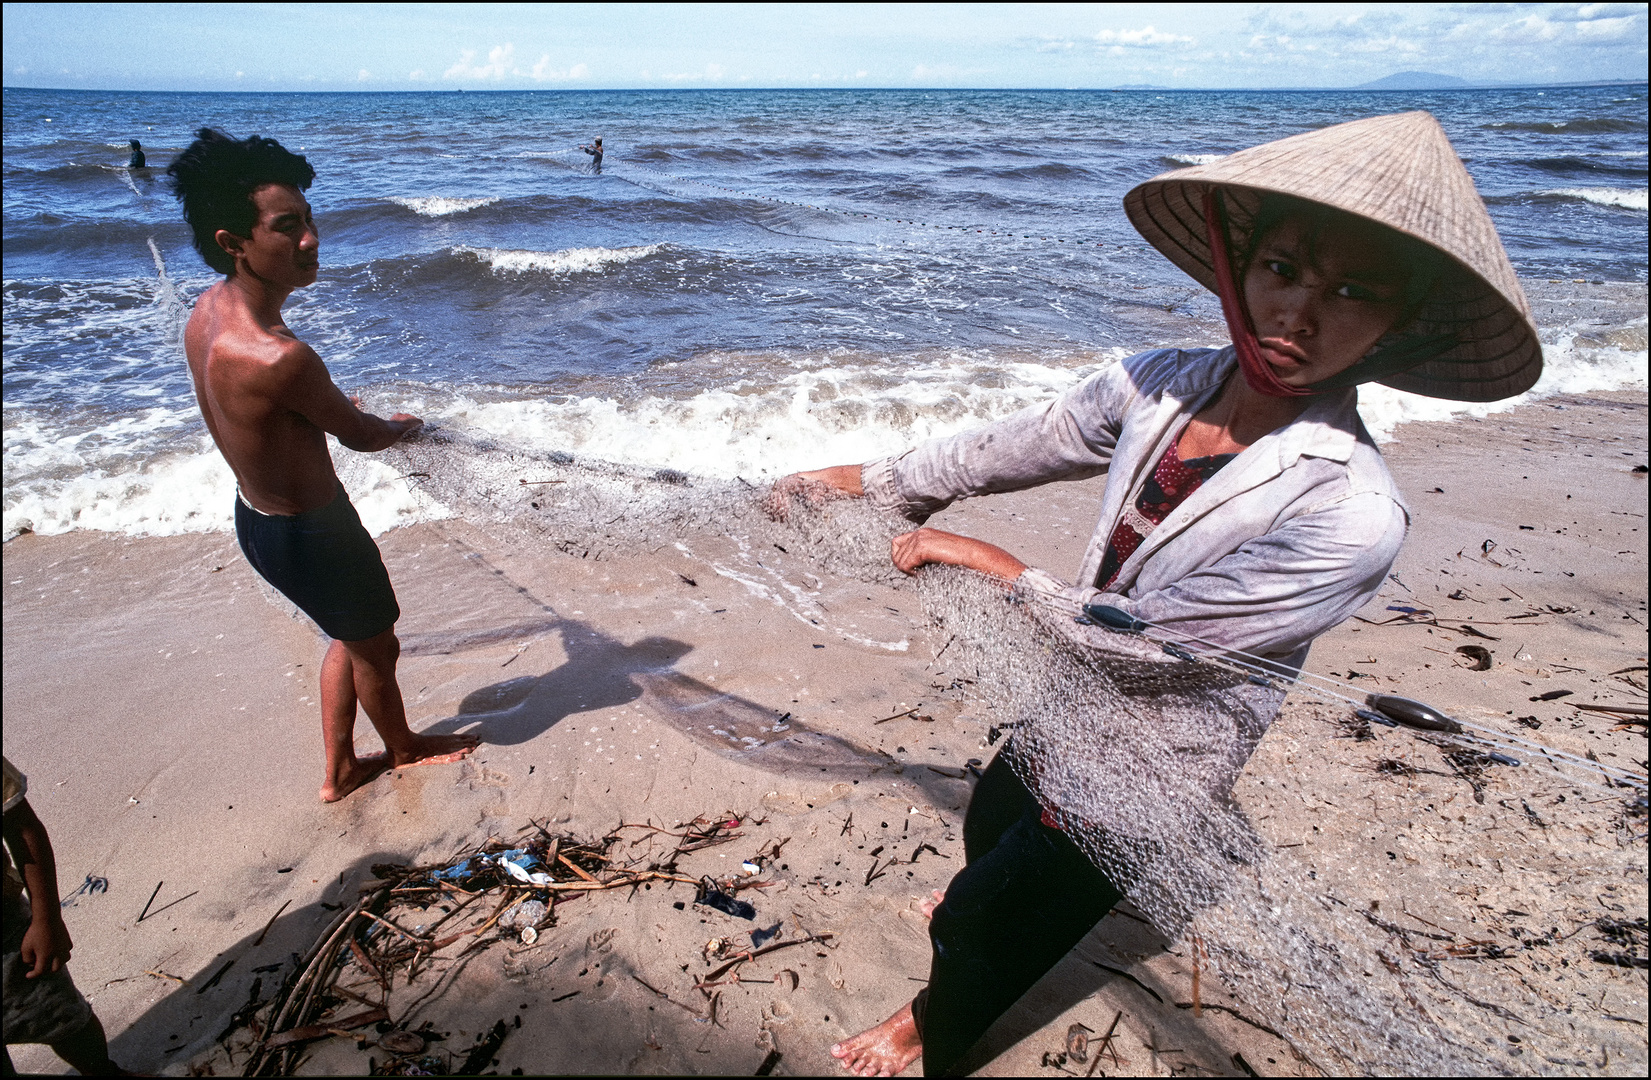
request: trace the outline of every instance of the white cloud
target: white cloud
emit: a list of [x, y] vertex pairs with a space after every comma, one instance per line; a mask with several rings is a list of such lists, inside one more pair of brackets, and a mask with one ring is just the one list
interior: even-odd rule
[[1150, 25], [1136, 30], [1102, 30], [1095, 35], [1095, 41], [1102, 46], [1148, 48], [1180, 44], [1192, 44], [1194, 39], [1190, 37], [1157, 31], [1154, 26]]
[[459, 61], [444, 72], [442, 78], [448, 80], [487, 81], [500, 81], [510, 74], [520, 74], [513, 71], [514, 46], [511, 42], [490, 49], [487, 64], [476, 64], [477, 49], [462, 49]]
[[1581, 21], [1575, 24], [1575, 30], [1578, 36], [1594, 41], [1625, 40], [1635, 33], [1636, 26], [1643, 21], [1643, 17], [1625, 17], [1598, 19]]
[[359, 82], [367, 81], [370, 77], [370, 73], [367, 69], [363, 68], [358, 71], [357, 80]]
[[426, 75], [425, 71], [421, 68], [412, 70], [408, 75], [409, 81], [419, 81], [425, 79]]
[[1418, 43], [1393, 35], [1383, 38], [1371, 38], [1349, 43], [1345, 50], [1352, 53], [1418, 53], [1423, 50]]
[[1637, 16], [1643, 18], [1647, 7], [1643, 4], [1619, 3], [1590, 3], [1578, 6], [1575, 10], [1576, 17], [1583, 21]]
[[551, 66], [551, 56], [546, 52], [527, 75], [537, 82], [560, 82], [580, 80], [589, 77], [589, 67], [582, 62], [565, 69], [558, 69]]
[[1531, 15], [1494, 29], [1490, 33], [1491, 38], [1502, 44], [1530, 45], [1552, 41], [1560, 35], [1562, 27], [1540, 15]]

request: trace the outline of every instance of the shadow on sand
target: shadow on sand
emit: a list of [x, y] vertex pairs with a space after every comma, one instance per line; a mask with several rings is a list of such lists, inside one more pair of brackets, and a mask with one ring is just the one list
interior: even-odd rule
[[886, 754], [840, 736], [816, 730], [792, 715], [718, 689], [674, 669], [694, 646], [668, 637], [650, 636], [628, 645], [578, 620], [552, 618], [463, 634], [409, 636], [404, 643], [405, 656], [458, 652], [555, 631], [560, 634], [567, 661], [542, 675], [518, 677], [473, 691], [462, 701], [457, 715], [428, 725], [428, 733], [468, 732], [494, 745], [520, 745], [537, 737], [571, 715], [642, 702], [695, 744], [753, 768], [790, 778], [861, 779], [882, 772], [905, 777], [941, 805], [957, 805], [966, 789], [966, 782], [916, 764], [904, 765]]
[[[227, 1032], [234, 1016], [253, 1002], [272, 1000], [340, 907], [356, 902], [359, 884], [372, 880], [372, 865], [406, 861], [404, 856], [377, 851], [357, 858], [316, 901], [282, 914], [265, 930], [262, 925], [219, 953], [197, 973], [119, 1033], [110, 1033], [110, 1056], [128, 1068], [147, 1073], [160, 1073], [206, 1050]], [[277, 906], [272, 898], [248, 897], [249, 905]]]

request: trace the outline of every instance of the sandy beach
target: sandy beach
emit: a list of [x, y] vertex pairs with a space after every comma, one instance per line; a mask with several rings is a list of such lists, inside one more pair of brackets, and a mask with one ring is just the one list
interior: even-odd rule
[[[109, 1030], [114, 1057], [137, 1070], [240, 1072], [219, 1039], [262, 977], [263, 998], [380, 863], [435, 862], [538, 823], [571, 837], [600, 838], [622, 823], [739, 819], [738, 839], [683, 857], [683, 876], [738, 877], [740, 862], [784, 839], [748, 922], [696, 904], [689, 884], [605, 892], [563, 904], [531, 950], [502, 939], [417, 1006], [424, 984], [392, 991], [392, 1019], [409, 1028], [431, 1021], [455, 1053], [505, 1019], [497, 1072], [752, 1073], [777, 1049], [774, 1073], [831, 1072], [830, 1043], [880, 1020], [927, 977], [927, 936], [916, 902], [958, 867], [971, 759], [990, 760], [990, 707], [953, 671], [909, 584], [835, 580], [784, 552], [755, 556], [711, 530], [643, 551], [570, 552], [455, 519], [394, 530], [379, 539], [402, 605], [403, 677], [413, 727], [477, 732], [484, 744], [470, 761], [387, 774], [339, 805], [320, 805], [315, 673], [325, 641], [271, 600], [226, 534], [139, 539], [94, 532], [19, 537], [4, 545], [5, 753], [29, 776], [31, 802], [53, 835], [65, 895], [90, 874], [108, 879], [108, 891], [78, 895], [64, 914], [77, 942], [71, 970]], [[1481, 419], [1404, 426], [1384, 450], [1414, 513], [1410, 540], [1380, 597], [1314, 647], [1312, 670], [1417, 698], [1512, 735], [1645, 773], [1647, 395], [1626, 391], [1556, 398]], [[1350, 738], [1294, 697], [1239, 782], [1240, 803], [1274, 845], [1442, 950], [1484, 941], [1457, 963], [1523, 985], [1578, 1018], [1570, 1031], [1507, 1020], [1506, 1071], [1642, 1075], [1647, 1064], [1645, 971], [1598, 961], [1600, 918], [1634, 919], [1646, 910], [1645, 820], [1608, 793], [1533, 805], [1531, 769], [1452, 775], [1436, 749], [1403, 729]], [[1188, 944], [1164, 940], [1126, 907], [1111, 916], [992, 1032], [974, 1064], [987, 1076], [1088, 1069], [1063, 1055], [1072, 1024], [1117, 1034], [1099, 1072], [1309, 1075], [1320, 1069], [1205, 972], [1196, 1011]], [[1101, 480], [959, 504], [932, 524], [1004, 544], [1034, 564], [1070, 575], [1090, 530]], [[774, 925], [831, 939], [749, 963], [707, 1015], [705, 944]], [[300, 1073], [364, 1072], [377, 1034], [310, 1042]], [[21, 1070], [62, 1070], [45, 1047], [17, 1047]], [[1573, 874], [1591, 842], [1619, 880]], [[1309, 798], [1352, 786], [1369, 800], [1324, 811]], [[815, 573], [806, 605], [776, 585]], [[1396, 759], [1411, 773], [1379, 776], [1374, 763]], [[1639, 707], [1638, 718], [1576, 706]], [[1483, 671], [1461, 645], [1489, 651]]]

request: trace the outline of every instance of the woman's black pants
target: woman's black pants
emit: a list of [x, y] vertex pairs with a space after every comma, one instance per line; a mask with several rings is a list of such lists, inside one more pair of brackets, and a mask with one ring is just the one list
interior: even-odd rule
[[964, 822], [966, 865], [952, 880], [929, 925], [933, 954], [929, 984], [912, 1003], [914, 1019], [923, 1041], [924, 1074], [931, 1077], [954, 1074], [963, 1057], [988, 1028], [1082, 939], [1123, 896], [1063, 832], [1042, 823], [1042, 808], [999, 753], [978, 782]]

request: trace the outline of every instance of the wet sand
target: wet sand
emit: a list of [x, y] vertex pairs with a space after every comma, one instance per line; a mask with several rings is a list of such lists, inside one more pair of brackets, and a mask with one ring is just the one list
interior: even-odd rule
[[[498, 1052], [499, 1072], [753, 1072], [774, 1045], [781, 1073], [827, 1073], [829, 1044], [885, 1018], [927, 977], [927, 938], [915, 903], [959, 866], [970, 758], [989, 759], [988, 711], [948, 669], [910, 588], [829, 582], [830, 617], [814, 622], [778, 588], [741, 571], [726, 540], [699, 535], [653, 551], [583, 559], [453, 520], [412, 526], [379, 538], [404, 611], [402, 683], [414, 727], [477, 732], [485, 744], [469, 762], [391, 773], [336, 806], [321, 806], [316, 674], [325, 641], [271, 601], [226, 535], [134, 539], [94, 533], [20, 537], [4, 546], [5, 754], [29, 776], [31, 802], [52, 833], [65, 894], [89, 874], [109, 879], [108, 892], [80, 897], [65, 913], [77, 946], [71, 970], [109, 1029], [116, 1058], [131, 1067], [180, 1074], [193, 1062], [231, 1071], [214, 1041], [264, 969], [302, 951], [378, 862], [436, 860], [537, 819], [572, 835], [599, 836], [621, 821], [675, 822], [729, 811], [749, 815], [748, 840], [690, 855], [683, 872], [720, 876], [768, 842], [790, 837], [754, 924], [694, 906], [691, 887], [610, 894], [565, 906], [537, 948], [511, 957], [498, 945], [467, 967], [460, 985], [417, 1010], [462, 1047], [500, 1018], [521, 1017]], [[1415, 515], [1411, 537], [1382, 596], [1315, 647], [1310, 668], [1415, 697], [1507, 732], [1645, 772], [1645, 729], [1572, 707], [1574, 702], [1645, 705], [1646, 617], [1646, 394], [1623, 392], [1549, 401], [1480, 420], [1409, 426], [1384, 450]], [[1164, 941], [1125, 909], [1109, 918], [988, 1037], [977, 1062], [985, 1075], [1029, 1074], [1062, 1049], [1071, 1023], [1103, 1032], [1119, 1013], [1118, 1071], [1316, 1072], [1206, 974], [1196, 1017], [1186, 946]], [[1295, 803], [1268, 804], [1268, 781], [1334, 785], [1337, 763], [1301, 750], [1328, 745], [1303, 710], [1286, 710], [1239, 785], [1275, 845], [1295, 833], [1347, 864], [1401, 862], [1384, 827], [1417, 811], [1400, 787], [1387, 805], [1322, 820]], [[963, 503], [932, 523], [1002, 543], [1035, 564], [1070, 575], [1092, 527], [1099, 480]], [[1573, 971], [1570, 984], [1620, 1042], [1545, 1048], [1564, 1072], [1642, 1072], [1646, 1057], [1644, 974], [1599, 963]], [[716, 1024], [654, 999], [632, 975], [684, 1002], [696, 1001], [704, 941], [782, 922], [837, 937], [724, 988]], [[1566, 896], [1579, 945], [1600, 905], [1645, 911], [1644, 840], [1637, 881], [1574, 883]], [[301, 1072], [360, 1072], [370, 1051], [339, 1038], [315, 1044]], [[13, 1050], [21, 1070], [63, 1068], [44, 1047]], [[1504, 870], [1451, 863], [1456, 874], [1494, 890]], [[1489, 649], [1490, 670], [1469, 671], [1459, 645]], [[1404, 855], [1421, 870], [1452, 852], [1419, 848]], [[1434, 612], [1433, 624], [1391, 620], [1406, 607]], [[1406, 895], [1402, 876], [1371, 885], [1385, 897]], [[867, 873], [893, 855], [899, 862], [867, 884]], [[788, 967], [798, 982], [757, 982]]]

